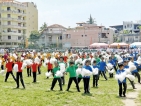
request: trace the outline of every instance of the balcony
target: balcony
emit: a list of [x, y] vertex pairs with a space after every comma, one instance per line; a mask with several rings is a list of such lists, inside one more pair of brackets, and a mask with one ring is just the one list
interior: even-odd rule
[[26, 16], [26, 13], [20, 12], [13, 10], [2, 10], [2, 12], [6, 13], [10, 13], [20, 15]]
[[10, 32], [2, 32], [2, 35], [13, 35], [22, 36], [23, 34], [22, 33]]
[[14, 25], [3, 25], [4, 28], [11, 28], [22, 29], [26, 29], [26, 26], [22, 26]]
[[2, 4], [2, 6], [11, 6], [9, 7], [13, 6], [11, 7], [17, 7], [22, 9], [26, 9], [27, 6], [23, 4], [15, 3], [4, 2], [0, 4]]
[[16, 18], [6, 17], [8, 18], [2, 18], [2, 20], [14, 21], [19, 22], [25, 23], [27, 21], [25, 20], [24, 20]]

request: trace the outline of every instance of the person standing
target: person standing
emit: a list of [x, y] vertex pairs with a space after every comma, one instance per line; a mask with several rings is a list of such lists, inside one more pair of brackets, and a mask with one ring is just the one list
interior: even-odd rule
[[[123, 97], [126, 97], [126, 89], [127, 89], [126, 78], [122, 82], [120, 80], [118, 80], [118, 85], [119, 85], [119, 97], [122, 97], [123, 96]], [[126, 71], [124, 70], [124, 65], [121, 63], [118, 65], [119, 66], [119, 70], [118, 69], [116, 73], [118, 75], [122, 74], [124, 72]], [[123, 89], [122, 89], [122, 86], [123, 86]], [[124, 89], [124, 90], [123, 90]]]
[[[84, 87], [84, 93], [87, 94], [85, 93], [90, 93], [89, 88], [90, 76], [85, 76], [83, 77]], [[90, 66], [90, 61], [88, 60], [86, 60], [85, 65], [86, 66], [82, 67], [92, 72], [92, 68]]]
[[16, 79], [12, 71], [13, 69], [13, 64], [15, 63], [11, 62], [10, 63], [10, 58], [8, 58], [8, 62], [6, 64], [6, 68], [7, 70], [5, 80], [6, 83], [9, 76], [10, 73], [15, 81], [16, 81]]
[[37, 74], [38, 64], [34, 62], [31, 67], [32, 68], [33, 78], [33, 83], [36, 83], [36, 79], [37, 75], [36, 72]]
[[71, 65], [67, 68], [66, 72], [68, 72], [70, 76], [67, 89], [66, 91], [69, 91], [69, 89], [72, 83], [72, 81], [74, 81], [76, 85], [77, 91], [80, 92], [79, 86], [77, 80], [76, 69], [74, 65], [74, 62], [69, 61], [71, 62], [69, 64]]
[[21, 62], [21, 58], [19, 57], [18, 56], [16, 64], [18, 65], [18, 72], [16, 73], [17, 87], [15, 88], [19, 88], [19, 77], [21, 82], [21, 83], [24, 89], [25, 89], [25, 87], [23, 79], [22, 71], [24, 71], [20, 68], [22, 68], [22, 64], [24, 63]]
[[106, 66], [106, 62], [104, 62], [104, 58], [102, 57], [100, 62], [98, 63], [99, 67], [99, 78], [101, 73], [102, 73], [106, 81], [107, 79], [107, 78], [105, 74]]
[[[47, 63], [47, 67], [48, 71], [47, 69], [48, 72], [52, 72], [53, 66], [54, 65], [50, 63], [50, 61], [51, 57], [49, 56], [48, 58], [49, 62]], [[48, 76], [47, 79], [49, 78]]]
[[62, 91], [62, 87], [61, 78], [60, 76], [56, 76], [57, 71], [61, 71], [60, 70], [58, 63], [59, 62], [55, 62], [54, 65], [56, 66], [52, 69], [54, 70], [52, 71], [54, 75], [54, 78], [52, 82], [51, 90], [53, 90], [54, 87], [57, 81], [59, 82], [60, 91]]
[[[94, 75], [93, 76], [93, 87], [98, 87], [98, 74]], [[99, 71], [99, 67], [97, 65], [95, 59], [93, 62], [93, 68], [97, 68]]]

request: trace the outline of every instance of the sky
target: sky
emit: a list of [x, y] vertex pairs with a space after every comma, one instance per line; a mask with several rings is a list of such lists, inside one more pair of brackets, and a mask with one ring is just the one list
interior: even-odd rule
[[16, 1], [25, 2], [32, 2], [36, 3], [38, 10], [38, 18], [39, 18], [38, 22], [39, 28], [45, 22], [49, 25], [47, 26], [54, 24], [58, 24], [62, 25], [67, 28], [70, 26], [72, 29], [72, 27], [76, 27], [76, 23], [79, 22], [86, 22], [90, 16], [90, 13], [92, 17], [95, 18], [97, 25], [102, 25], [108, 27], [114, 25], [119, 25], [123, 23], [123, 21], [132, 21], [141, 20], [141, 0], [18, 0]]

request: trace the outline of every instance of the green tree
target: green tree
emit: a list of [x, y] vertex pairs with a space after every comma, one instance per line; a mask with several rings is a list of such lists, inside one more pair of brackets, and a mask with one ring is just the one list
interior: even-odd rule
[[43, 31], [46, 27], [47, 29], [47, 25], [44, 21], [44, 24], [40, 27], [40, 31]]
[[141, 26], [139, 26], [140, 31], [141, 30]]
[[93, 19], [91, 15], [90, 13], [90, 17], [87, 22], [89, 24], [94, 24], [95, 23], [95, 19]]
[[28, 48], [38, 47], [38, 44], [37, 43], [40, 37], [40, 33], [37, 31], [32, 31], [28, 40], [29, 42]]

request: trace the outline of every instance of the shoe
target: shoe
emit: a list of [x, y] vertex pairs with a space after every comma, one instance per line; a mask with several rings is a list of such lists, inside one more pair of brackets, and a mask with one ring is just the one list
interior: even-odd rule
[[68, 89], [65, 91], [70, 91]]
[[122, 95], [119, 95], [119, 97], [122, 97]]
[[85, 90], [84, 94], [88, 93], [86, 92]]
[[124, 97], [126, 97], [125, 93], [123, 96]]
[[61, 88], [60, 91], [63, 91]]
[[78, 92], [81, 92], [79, 89]]
[[90, 94], [90, 92], [88, 91], [86, 92]]

